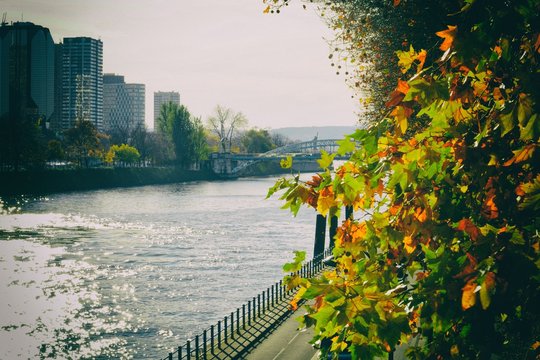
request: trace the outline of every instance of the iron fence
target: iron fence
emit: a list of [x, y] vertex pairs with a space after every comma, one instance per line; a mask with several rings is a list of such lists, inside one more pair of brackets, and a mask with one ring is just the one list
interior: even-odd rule
[[[161, 360], [187, 360], [212, 359], [216, 353], [242, 333], [248, 329], [257, 320], [265, 316], [269, 311], [282, 304], [284, 300], [291, 296], [295, 289], [287, 289], [286, 285], [280, 280], [220, 320], [215, 324], [204, 330], [193, 338], [187, 340], [185, 344], [177, 347], [174, 351], [169, 353], [169, 355]], [[330, 256], [332, 249], [328, 249], [305, 264], [295, 273], [302, 277], [307, 278], [314, 276], [320, 272], [324, 266], [324, 259]], [[252, 343], [247, 343], [244, 348], [254, 345]]]

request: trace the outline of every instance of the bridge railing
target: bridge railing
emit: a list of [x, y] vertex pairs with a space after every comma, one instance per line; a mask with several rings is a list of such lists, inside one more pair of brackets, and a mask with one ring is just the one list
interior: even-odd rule
[[[214, 358], [214, 354], [218, 352], [237, 336], [248, 329], [256, 321], [264, 317], [267, 312], [280, 305], [293, 294], [296, 289], [288, 289], [281, 280], [260, 293], [215, 324], [204, 330], [199, 334], [188, 340], [182, 345], [178, 347], [161, 360], [173, 360], [210, 359]], [[328, 257], [332, 254], [332, 249], [328, 249], [303, 265], [300, 270], [290, 275], [297, 274], [302, 277], [307, 278], [314, 276], [322, 270], [324, 266], [324, 259]], [[253, 343], [245, 344], [246, 348], [250, 347]]]

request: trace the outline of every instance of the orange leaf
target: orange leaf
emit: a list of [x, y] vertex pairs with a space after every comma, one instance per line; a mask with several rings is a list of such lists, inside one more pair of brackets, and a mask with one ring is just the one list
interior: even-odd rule
[[475, 293], [476, 285], [474, 282], [470, 281], [462, 288], [462, 302], [461, 300], [463, 310], [466, 310], [474, 306], [476, 302], [476, 295]]
[[422, 69], [426, 60], [427, 52], [426, 50], [422, 49], [418, 54], [416, 59], [419, 61], [419, 65], [417, 67], [417, 72], [420, 72]]
[[265, 13], [269, 13], [270, 9], [270, 6], [267, 6], [263, 12], [263, 13], [267, 14]]
[[399, 211], [401, 209], [401, 205], [396, 204], [391, 207], [390, 207], [389, 211], [391, 215], [395, 216]]
[[394, 7], [395, 7], [399, 5], [401, 1], [402, 0], [395, 0], [393, 1]]
[[417, 220], [422, 223], [426, 221], [427, 217], [427, 213], [426, 210], [419, 207], [416, 210], [414, 215]]
[[486, 200], [483, 205], [482, 214], [488, 219], [495, 219], [499, 216], [498, 208], [495, 203], [494, 200], [495, 196], [494, 194], [490, 194]]
[[397, 91], [401, 93], [406, 95], [410, 88], [410, 87], [407, 81], [405, 81], [398, 79], [398, 84], [396, 90]]
[[458, 223], [457, 230], [465, 231], [473, 241], [476, 241], [480, 233], [480, 230], [468, 219], [463, 219]]
[[504, 166], [509, 166], [515, 163], [523, 162], [524, 161], [530, 158], [534, 152], [536, 145], [534, 144], [529, 144], [518, 150], [513, 151], [514, 155], [513, 157], [506, 161], [503, 165]]
[[448, 29], [437, 32], [436, 31], [436, 35], [444, 39], [444, 40], [440, 47], [439, 48], [440, 50], [445, 51], [452, 47], [457, 31], [457, 26], [448, 25]]

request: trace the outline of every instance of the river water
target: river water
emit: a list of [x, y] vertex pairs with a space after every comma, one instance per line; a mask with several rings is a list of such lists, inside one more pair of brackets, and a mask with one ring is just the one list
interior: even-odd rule
[[209, 326], [282, 277], [281, 266], [293, 257], [292, 250], [312, 250], [315, 218], [314, 210], [302, 209], [296, 219], [280, 207], [282, 203], [275, 198], [264, 200], [267, 190], [277, 178], [268, 177], [223, 181], [190, 183], [56, 194], [40, 198], [19, 199], [20, 210], [13, 213], [0, 215], [0, 359], [33, 359], [44, 358], [67, 359], [143, 359], [165, 357], [168, 351]]

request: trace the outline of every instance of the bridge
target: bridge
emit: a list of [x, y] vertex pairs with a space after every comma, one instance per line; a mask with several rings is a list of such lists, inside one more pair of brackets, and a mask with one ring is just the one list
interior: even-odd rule
[[332, 154], [337, 150], [339, 146], [337, 142], [342, 139], [325, 139], [319, 140], [316, 136], [313, 140], [286, 145], [261, 154], [243, 154], [221, 153], [215, 153], [211, 155], [211, 161], [213, 172], [221, 176], [230, 177], [238, 177], [247, 169], [257, 163], [263, 162], [276, 161], [287, 156], [294, 156], [298, 161], [296, 163], [300, 171], [317, 171], [315, 160], [320, 158], [320, 154], [322, 150]]

